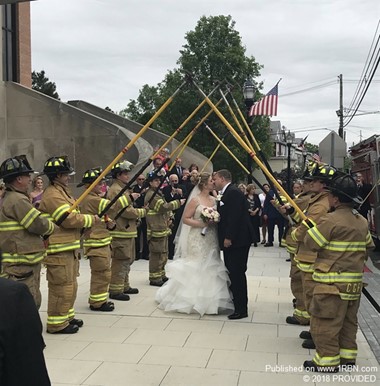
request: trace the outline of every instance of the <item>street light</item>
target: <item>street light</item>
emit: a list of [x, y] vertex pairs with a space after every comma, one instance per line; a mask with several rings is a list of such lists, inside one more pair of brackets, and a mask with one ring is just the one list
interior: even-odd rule
[[[249, 125], [249, 113], [252, 106], [254, 104], [256, 88], [252, 80], [248, 77], [244, 83], [243, 88], [243, 92], [244, 100], [246, 107], [246, 112], [247, 122]], [[252, 160], [251, 156], [247, 153], [247, 168], [249, 172], [247, 179], [249, 185], [253, 181], [251, 173], [252, 173]], [[248, 132], [247, 135], [249, 134]]]
[[302, 151], [303, 161], [303, 165], [302, 169], [304, 172], [306, 165], [307, 152], [306, 149], [303, 149]]
[[293, 137], [289, 129], [288, 132], [286, 135], [286, 144], [288, 148], [287, 159], [287, 191], [290, 196], [291, 193], [291, 165], [290, 167], [291, 159], [291, 147], [293, 143]]

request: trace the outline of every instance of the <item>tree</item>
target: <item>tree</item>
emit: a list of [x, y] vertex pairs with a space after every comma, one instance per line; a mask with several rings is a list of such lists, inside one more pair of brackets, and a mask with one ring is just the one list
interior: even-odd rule
[[[233, 93], [235, 98], [244, 113], [245, 109], [242, 92], [242, 87], [248, 76], [254, 79], [258, 77], [262, 66], [257, 63], [254, 58], [245, 56], [246, 50], [242, 43], [240, 35], [235, 29], [235, 23], [230, 16], [219, 16], [201, 17], [194, 30], [186, 33], [185, 38], [187, 42], [180, 51], [180, 56], [177, 62], [178, 68], [169, 71], [162, 82], [155, 86], [144, 85], [136, 100], [131, 100], [127, 107], [121, 111], [122, 115], [141, 123], [145, 124], [173, 93], [183, 81], [185, 73], [190, 73], [202, 90], [207, 94], [213, 90], [218, 82], [226, 79], [234, 86]], [[172, 134], [200, 103], [202, 99], [195, 87], [190, 84], [174, 97], [173, 101], [158, 119], [153, 123], [153, 128], [168, 134]], [[202, 127], [189, 144], [207, 157], [209, 157], [218, 143], [207, 130]], [[237, 164], [224, 150], [220, 150], [213, 159], [215, 169], [228, 167], [238, 180], [244, 178], [245, 174]], [[268, 155], [271, 151], [271, 146], [267, 145], [269, 141], [268, 130], [269, 118], [256, 117], [255, 122], [255, 136], [260, 138], [260, 144], [263, 151]], [[246, 153], [231, 135], [226, 135], [225, 143], [240, 161], [246, 160]], [[211, 109], [206, 104], [176, 138], [181, 141], [204, 115]], [[206, 122], [221, 139], [228, 130], [213, 113]], [[238, 129], [224, 103], [218, 107], [236, 130]], [[211, 98], [215, 104], [220, 98], [220, 94], [216, 93]], [[261, 88], [262, 84], [256, 84], [257, 89]], [[260, 96], [258, 91], [257, 100]]]
[[59, 100], [60, 99], [58, 94], [56, 91], [56, 86], [55, 82], [53, 82], [49, 81], [49, 78], [45, 76], [45, 72], [43, 69], [41, 72], [37, 72], [33, 71], [32, 74], [32, 89]]
[[305, 142], [305, 149], [308, 153], [315, 154], [319, 154], [319, 147], [318, 145], [310, 144], [312, 143]]

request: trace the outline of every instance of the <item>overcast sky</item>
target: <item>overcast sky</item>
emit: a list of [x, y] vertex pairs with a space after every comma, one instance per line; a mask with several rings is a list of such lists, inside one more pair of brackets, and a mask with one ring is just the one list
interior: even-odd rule
[[[299, 137], [309, 134], [308, 142], [318, 144], [332, 130], [338, 130], [339, 87], [338, 75], [343, 73], [344, 85], [344, 107], [349, 107], [365, 64], [378, 25], [380, 14], [380, 0], [151, 0], [38, 0], [31, 3], [32, 43], [32, 68], [36, 71], [45, 70], [47, 76], [56, 83], [58, 93], [63, 101], [81, 99], [104, 108], [108, 106], [117, 112], [126, 107], [130, 99], [136, 99], [143, 84], [155, 85], [163, 80], [167, 71], [176, 67], [176, 62], [180, 55], [179, 51], [185, 43], [185, 33], [193, 29], [201, 16], [231, 15], [236, 24], [235, 28], [240, 34], [248, 56], [254, 56], [257, 62], [264, 65], [260, 78], [264, 83], [264, 92], [268, 92], [280, 78], [278, 116], [274, 118]], [[346, 129], [348, 146], [360, 141], [360, 130], [364, 139], [380, 132], [380, 113], [355, 117]], [[377, 73], [359, 110], [372, 112], [380, 110], [380, 68]], [[323, 87], [303, 92], [298, 92], [319, 85]]]

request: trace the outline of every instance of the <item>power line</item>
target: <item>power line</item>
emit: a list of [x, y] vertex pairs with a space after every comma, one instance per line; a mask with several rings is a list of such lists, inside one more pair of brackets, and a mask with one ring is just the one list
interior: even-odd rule
[[349, 118], [345, 123], [343, 127], [346, 127], [351, 121], [355, 115], [363, 100], [366, 94], [374, 76], [376, 72], [380, 59], [380, 50], [378, 47], [380, 39], [380, 34], [377, 38], [375, 46], [374, 45], [375, 40], [377, 35], [380, 23], [380, 19], [379, 21], [371, 45], [360, 79], [352, 100], [349, 106], [349, 111], [354, 110], [353, 114], [349, 116], [344, 116], [344, 119]]

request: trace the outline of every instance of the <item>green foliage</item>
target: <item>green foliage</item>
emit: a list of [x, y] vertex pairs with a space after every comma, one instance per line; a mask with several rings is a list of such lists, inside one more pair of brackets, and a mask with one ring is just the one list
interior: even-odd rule
[[37, 72], [33, 71], [32, 74], [32, 89], [59, 100], [60, 99], [58, 94], [56, 91], [56, 86], [55, 82], [53, 82], [49, 81], [49, 78], [45, 76], [45, 72], [43, 69], [41, 72]]
[[[169, 71], [162, 82], [155, 86], [144, 85], [136, 100], [131, 100], [128, 105], [120, 114], [144, 125], [155, 113], [173, 94], [184, 81], [184, 74], [189, 73], [205, 94], [209, 95], [219, 82], [226, 80], [231, 84], [232, 94], [245, 116], [246, 112], [242, 91], [242, 86], [248, 77], [255, 79], [260, 75], [261, 66], [251, 57], [245, 55], [246, 50], [242, 43], [240, 35], [235, 29], [235, 23], [230, 16], [201, 16], [194, 30], [186, 33], [185, 38], [187, 42], [180, 52], [180, 56], [177, 62], [178, 68]], [[180, 90], [167, 108], [154, 122], [153, 128], [169, 135], [183, 123], [203, 100], [198, 91], [190, 82]], [[207, 118], [207, 123], [220, 139], [226, 135], [224, 140], [226, 145], [242, 163], [246, 165], [247, 153], [228, 132], [228, 130], [214, 113]], [[218, 144], [217, 140], [202, 125], [192, 139], [188, 145], [207, 157], [211, 155]], [[245, 178], [245, 174], [237, 163], [221, 148], [216, 154], [212, 161], [215, 169], [224, 168], [229, 168], [237, 181]], [[253, 128], [254, 134], [265, 154], [270, 154], [272, 147], [268, 143], [269, 139], [268, 135], [269, 119], [264, 117], [256, 117]], [[209, 107], [206, 103], [175, 138], [181, 141], [209, 111]], [[218, 107], [226, 118], [239, 133], [239, 130], [223, 101]], [[219, 90], [209, 97], [215, 104], [221, 97]], [[257, 90], [257, 99], [261, 98], [258, 91], [262, 84], [256, 84]], [[225, 90], [224, 86], [220, 87]]]
[[306, 149], [308, 153], [315, 154], [319, 154], [319, 146], [317, 145], [312, 144], [307, 142], [305, 142], [305, 149]]

